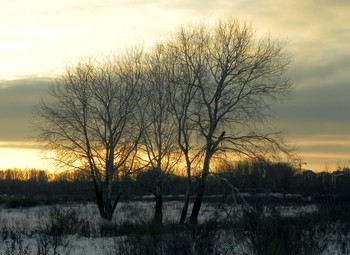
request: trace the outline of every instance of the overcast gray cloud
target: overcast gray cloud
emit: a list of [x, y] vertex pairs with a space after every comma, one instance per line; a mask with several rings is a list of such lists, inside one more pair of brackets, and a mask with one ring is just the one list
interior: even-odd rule
[[350, 126], [350, 85], [341, 80], [338, 81], [334, 79], [330, 81], [322, 82], [322, 76], [320, 73], [320, 78], [313, 81], [315, 83], [320, 83], [308, 86], [296, 88], [289, 98], [283, 102], [283, 104], [278, 105], [276, 110], [279, 118], [281, 118], [295, 121], [298, 120], [302, 121], [327, 122], [343, 123]]
[[0, 82], [0, 118], [1, 122], [0, 127], [0, 142], [12, 142], [16, 143], [19, 141], [31, 141], [33, 136], [33, 131], [30, 127], [31, 114], [34, 107], [43, 96], [47, 95], [49, 80], [45, 78], [34, 78], [32, 79], [29, 78], [25, 79]]

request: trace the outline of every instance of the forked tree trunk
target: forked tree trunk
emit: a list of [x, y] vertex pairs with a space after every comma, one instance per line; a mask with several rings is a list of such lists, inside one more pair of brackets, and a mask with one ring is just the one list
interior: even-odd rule
[[95, 175], [91, 175], [93, 176], [94, 189], [95, 191], [96, 201], [98, 208], [100, 216], [104, 219], [107, 219], [107, 216], [105, 212], [105, 205], [104, 200], [103, 191], [101, 187], [98, 183], [96, 179], [95, 180]]
[[104, 195], [102, 191], [99, 189], [95, 189], [96, 199], [97, 204], [100, 216], [105, 220], [110, 221], [113, 219], [113, 214], [121, 196], [119, 193], [117, 197], [114, 202], [112, 199], [104, 199]]
[[96, 199], [99, 212], [99, 213], [101, 217], [102, 218], [106, 220], [108, 220], [108, 219], [105, 209], [105, 202], [103, 196], [103, 192], [98, 190], [96, 192]]
[[113, 214], [118, 203], [121, 195], [119, 194], [115, 201], [107, 200], [109, 201], [103, 201], [103, 200], [102, 196], [97, 197], [97, 203], [100, 215], [103, 219], [110, 221], [113, 219]]

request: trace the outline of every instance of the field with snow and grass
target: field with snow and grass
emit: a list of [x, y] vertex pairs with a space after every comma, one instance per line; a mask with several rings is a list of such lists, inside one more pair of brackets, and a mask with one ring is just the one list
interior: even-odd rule
[[19, 208], [7, 208], [3, 206], [0, 212], [0, 254], [23, 254], [30, 255], [49, 254], [82, 255], [117, 254], [350, 254], [350, 233], [349, 222], [341, 214], [348, 210], [347, 207], [337, 205], [330, 208], [316, 204], [259, 206], [259, 210], [247, 212], [242, 205], [232, 205], [212, 202], [203, 204], [198, 225], [194, 226], [189, 224], [179, 225], [178, 222], [182, 207], [181, 201], [165, 201], [163, 205], [163, 226], [152, 224], [152, 219], [154, 203], [151, 199], [142, 201], [119, 202], [112, 222], [103, 221], [100, 217], [96, 205], [92, 203], [65, 204]]

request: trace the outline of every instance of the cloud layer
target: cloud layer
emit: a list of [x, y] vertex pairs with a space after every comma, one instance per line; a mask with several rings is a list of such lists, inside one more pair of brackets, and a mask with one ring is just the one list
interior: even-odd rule
[[61, 73], [67, 62], [72, 62], [81, 57], [122, 50], [126, 47], [142, 44], [149, 48], [154, 42], [170, 36], [180, 25], [199, 22], [215, 22], [219, 17], [230, 15], [252, 22], [257, 34], [264, 35], [269, 34], [273, 38], [285, 41], [287, 49], [293, 60], [288, 73], [295, 89], [288, 99], [274, 108], [274, 124], [286, 132], [288, 140], [295, 145], [303, 160], [322, 170], [325, 163], [335, 165], [338, 159], [345, 163], [350, 162], [350, 99], [350, 48], [349, 44], [350, 38], [350, 2], [345, 0], [328, 1], [324, 0], [297, 1], [291, 0], [241, 0], [237, 1], [225, 0], [165, 1], [125, 0], [121, 1], [103, 0], [73, 0], [69, 1], [18, 0], [6, 2], [0, 10], [2, 21], [0, 25], [0, 80], [9, 79], [17, 80], [0, 82], [0, 141], [16, 144], [20, 141], [29, 141], [32, 133], [29, 127], [30, 109], [46, 92], [48, 80], [28, 78], [27, 75], [38, 75], [47, 76]]
[[47, 79], [41, 78], [29, 78], [25, 79], [0, 82], [0, 118], [1, 122], [0, 129], [0, 142], [15, 142], [32, 140], [33, 131], [30, 127], [31, 114], [35, 106], [43, 96], [47, 95], [48, 85], [51, 82]]

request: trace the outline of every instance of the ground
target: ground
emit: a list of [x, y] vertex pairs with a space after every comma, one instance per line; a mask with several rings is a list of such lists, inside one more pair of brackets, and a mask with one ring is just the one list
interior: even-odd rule
[[[119, 203], [112, 222], [107, 222], [100, 219], [96, 205], [92, 203], [61, 204], [23, 208], [7, 208], [3, 207], [0, 211], [0, 254], [24, 254], [28, 255], [37, 254], [93, 255], [106, 254], [151, 254], [155, 252], [167, 254], [186, 248], [190, 253], [213, 254], [262, 254], [269, 250], [269, 254], [277, 254], [281, 249], [288, 250], [288, 245], [293, 245], [294, 239], [298, 241], [301, 253], [307, 254], [307, 249], [311, 248], [314, 254], [345, 254], [350, 252], [350, 234], [341, 222], [313, 222], [313, 215], [318, 213], [320, 206], [315, 203], [304, 204], [264, 206], [259, 216], [251, 216], [244, 212], [242, 205], [233, 206], [216, 202], [204, 203], [200, 214], [198, 229], [190, 226], [179, 227], [177, 223], [182, 207], [182, 202], [177, 200], [164, 202], [164, 225], [161, 229], [153, 229], [151, 223], [154, 205], [152, 200], [146, 198], [140, 201], [124, 202]], [[290, 239], [287, 243], [275, 238], [284, 235]], [[314, 226], [305, 226], [304, 222], [308, 222]], [[275, 226], [275, 221], [280, 222], [280, 226]], [[262, 237], [254, 233], [264, 233]], [[300, 232], [296, 226], [301, 226]], [[141, 250], [147, 248], [147, 253]], [[301, 233], [302, 238], [297, 234]]]

